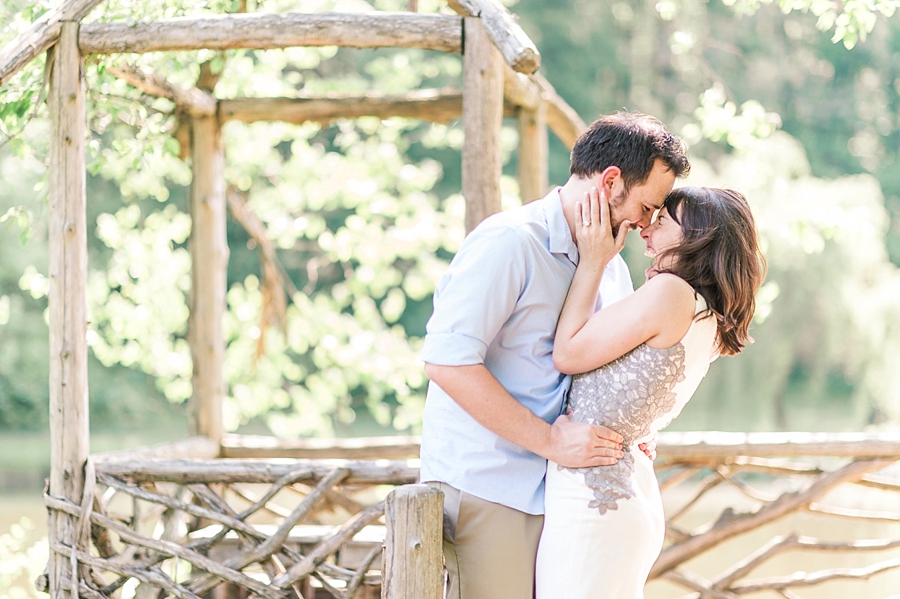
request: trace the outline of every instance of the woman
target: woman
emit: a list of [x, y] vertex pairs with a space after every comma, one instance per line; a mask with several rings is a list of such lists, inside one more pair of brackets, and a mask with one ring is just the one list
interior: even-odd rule
[[759, 250], [754, 220], [744, 196], [728, 189], [680, 188], [670, 193], [656, 220], [640, 234], [654, 263], [645, 273], [648, 280], [634, 294], [595, 313], [598, 286], [608, 261], [622, 248], [630, 223], [623, 223], [616, 238], [610, 229], [608, 201], [594, 189], [576, 211], [576, 231], [580, 260], [558, 323], [553, 355], [556, 368], [573, 376], [567, 407], [575, 421], [604, 425], [624, 435], [624, 457], [612, 466], [571, 469], [548, 463], [545, 502], [545, 522], [537, 555], [536, 599], [631, 599], [643, 597], [643, 585], [663, 545], [665, 526], [663, 509], [652, 461], [637, 448], [678, 415], [717, 356], [738, 354], [749, 340], [748, 330], [755, 308], [755, 295], [764, 277], [765, 262]]

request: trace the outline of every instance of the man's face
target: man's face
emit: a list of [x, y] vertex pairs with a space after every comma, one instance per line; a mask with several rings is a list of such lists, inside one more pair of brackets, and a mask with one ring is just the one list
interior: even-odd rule
[[613, 185], [612, 193], [610, 201], [610, 211], [613, 233], [617, 235], [619, 226], [623, 221], [627, 220], [631, 222], [632, 227], [644, 228], [650, 225], [655, 212], [661, 208], [667, 195], [672, 190], [675, 180], [675, 174], [661, 161], [657, 160], [647, 179], [644, 183], [634, 185], [626, 194], [621, 176], [617, 177]]

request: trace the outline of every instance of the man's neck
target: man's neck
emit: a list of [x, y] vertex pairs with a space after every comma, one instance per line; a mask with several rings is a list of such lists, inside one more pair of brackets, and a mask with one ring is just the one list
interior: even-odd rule
[[577, 203], [585, 201], [586, 195], [594, 184], [593, 180], [572, 176], [563, 187], [561, 187], [559, 193], [561, 201], [563, 213], [570, 231], [573, 242], [577, 242], [575, 234], [575, 208]]

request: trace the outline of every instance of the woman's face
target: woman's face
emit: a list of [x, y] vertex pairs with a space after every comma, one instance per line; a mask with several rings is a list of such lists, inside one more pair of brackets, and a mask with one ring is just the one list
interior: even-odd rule
[[[641, 237], [644, 241], [646, 245], [646, 256], [656, 259], [658, 255], [667, 250], [680, 244], [683, 238], [682, 228], [669, 214], [664, 206], [659, 212], [655, 220], [647, 227], [641, 231]], [[658, 269], [665, 265], [655, 264]]]

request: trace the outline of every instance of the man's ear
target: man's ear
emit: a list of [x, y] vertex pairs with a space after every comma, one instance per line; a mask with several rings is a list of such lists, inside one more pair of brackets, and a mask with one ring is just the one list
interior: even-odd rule
[[608, 199], [613, 198], [613, 189], [616, 183], [621, 177], [621, 169], [616, 166], [609, 166], [600, 174], [598, 190], [605, 194]]

